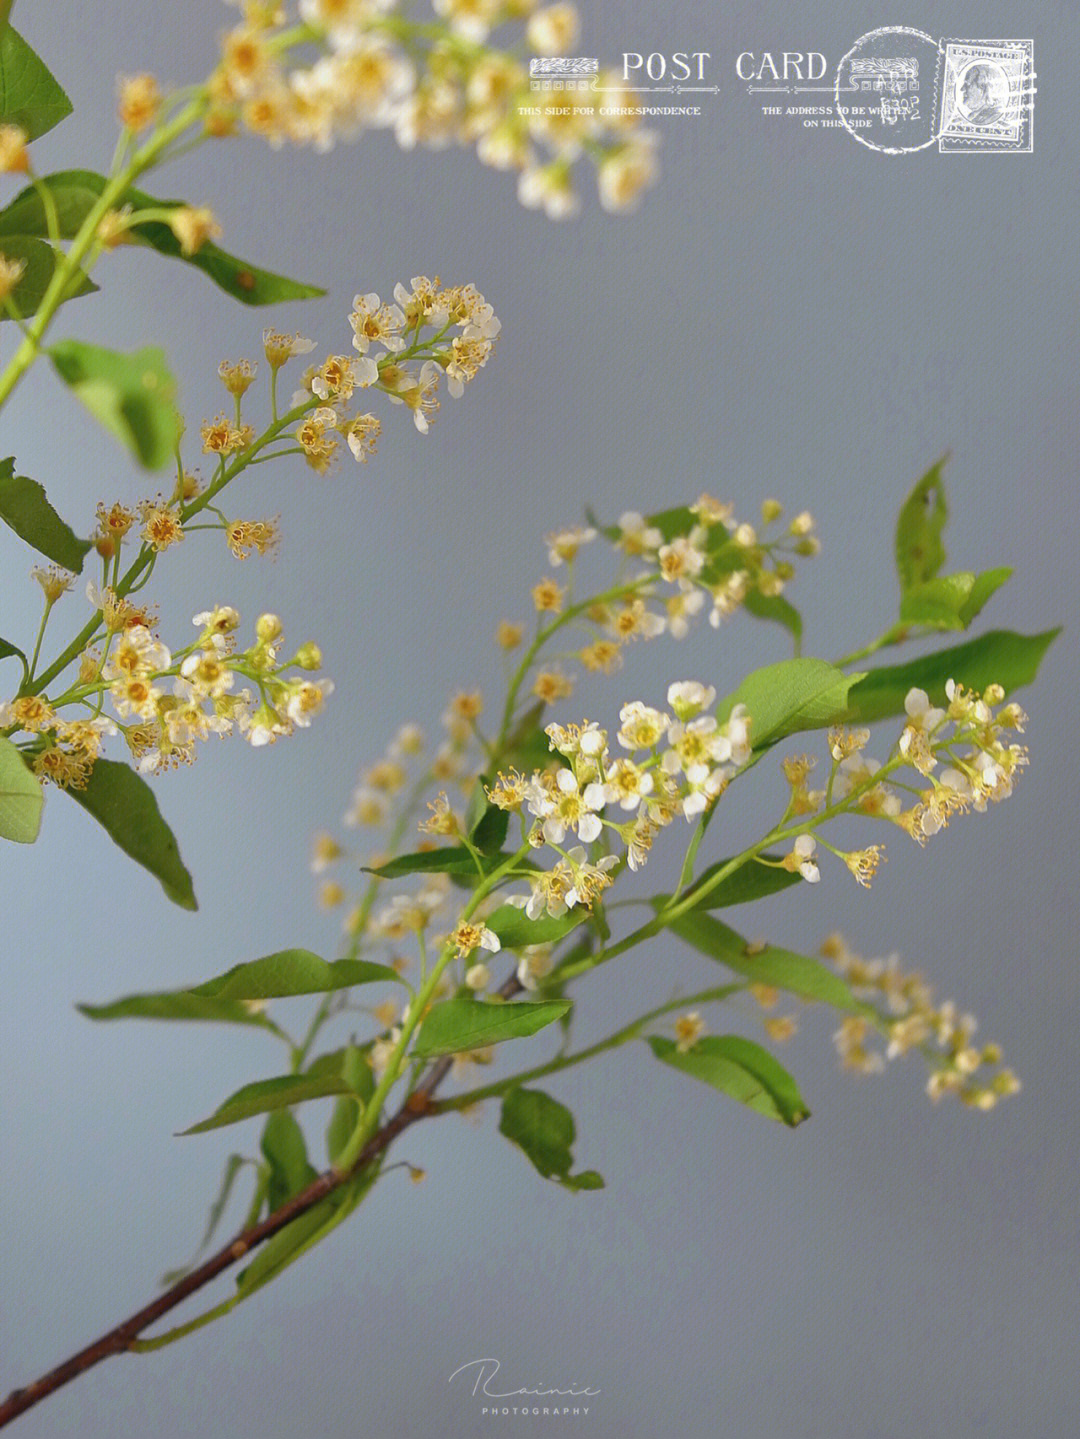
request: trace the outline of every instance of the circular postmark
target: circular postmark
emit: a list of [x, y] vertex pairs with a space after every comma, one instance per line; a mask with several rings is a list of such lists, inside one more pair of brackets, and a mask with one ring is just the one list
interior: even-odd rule
[[924, 32], [906, 26], [881, 27], [860, 37], [838, 63], [834, 91], [837, 114], [848, 133], [861, 144], [882, 154], [895, 155], [914, 153], [934, 145], [938, 138], [935, 117], [942, 50], [940, 43]]

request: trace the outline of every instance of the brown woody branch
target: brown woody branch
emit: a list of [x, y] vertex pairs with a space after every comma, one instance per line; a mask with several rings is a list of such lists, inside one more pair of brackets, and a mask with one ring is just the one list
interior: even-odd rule
[[[198, 1267], [143, 1308], [27, 1386], [13, 1391], [0, 1405], [0, 1429], [103, 1360], [129, 1350], [147, 1328], [296, 1219], [357, 1176], [375, 1157], [384, 1152], [399, 1134], [425, 1116], [438, 1112], [429, 1099], [449, 1071], [453, 1059], [447, 1056], [434, 1063], [392, 1118], [372, 1136], [349, 1171], [341, 1174], [331, 1167], [264, 1219], [241, 1232]], [[523, 988], [513, 974], [498, 990], [504, 999], [511, 998]]]

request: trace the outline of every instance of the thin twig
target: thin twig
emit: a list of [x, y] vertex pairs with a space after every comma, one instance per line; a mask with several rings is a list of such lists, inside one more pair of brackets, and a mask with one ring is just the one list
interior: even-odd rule
[[[28, 1386], [14, 1391], [0, 1405], [0, 1429], [109, 1356], [127, 1351], [144, 1330], [285, 1227], [353, 1179], [403, 1131], [418, 1120], [435, 1111], [429, 1098], [450, 1070], [452, 1057], [438, 1059], [391, 1119], [371, 1137], [350, 1170], [344, 1174], [330, 1168], [260, 1222], [239, 1232], [231, 1241], [163, 1294]], [[521, 988], [514, 976], [499, 991], [508, 999]]]

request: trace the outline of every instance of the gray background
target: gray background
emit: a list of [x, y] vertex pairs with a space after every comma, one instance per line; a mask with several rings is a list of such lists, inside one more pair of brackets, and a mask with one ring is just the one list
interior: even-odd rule
[[[392, 410], [377, 461], [321, 479], [293, 461], [256, 471], [239, 509], [283, 516], [284, 557], [241, 567], [194, 537], [160, 575], [167, 638], [214, 601], [279, 611], [293, 638], [318, 637], [338, 689], [324, 723], [273, 751], [211, 745], [193, 770], [156, 782], [202, 901], [197, 917], [180, 912], [64, 798], [51, 794], [39, 845], [4, 850], [3, 1151], [4, 1201], [2, 1386], [23, 1382], [146, 1300], [161, 1270], [187, 1256], [236, 1131], [179, 1141], [172, 1134], [279, 1059], [261, 1037], [212, 1029], [90, 1025], [72, 1005], [200, 978], [290, 942], [333, 953], [338, 920], [316, 909], [307, 864], [312, 832], [336, 821], [359, 764], [376, 757], [402, 718], [430, 719], [458, 686], [498, 687], [493, 622], [526, 612], [526, 586], [547, 567], [540, 536], [592, 503], [607, 516], [719, 493], [751, 519], [765, 494], [816, 514], [825, 548], [790, 591], [808, 616], [808, 651], [830, 656], [875, 636], [894, 618], [891, 525], [909, 484], [948, 447], [953, 567], [1018, 567], [985, 621], [1030, 631], [1075, 620], [1078, 422], [1074, 6], [734, 4], [654, 8], [636, 3], [586, 8], [583, 53], [708, 48], [723, 90], [699, 120], [663, 120], [663, 179], [635, 218], [608, 217], [589, 196], [580, 221], [558, 230], [515, 204], [511, 181], [461, 153], [402, 155], [385, 135], [321, 158], [241, 143], [208, 148], [153, 185], [215, 206], [238, 253], [329, 286], [330, 299], [268, 317], [344, 349], [350, 296], [423, 271], [479, 285], [505, 322], [496, 361], [425, 442]], [[144, 1361], [110, 1361], [21, 1422], [28, 1435], [465, 1436], [497, 1429], [446, 1376], [470, 1358], [498, 1355], [510, 1382], [602, 1389], [579, 1434], [790, 1439], [1070, 1436], [1080, 1424], [1077, 1360], [1075, 830], [1075, 646], [1068, 628], [1029, 695], [1031, 766], [1011, 803], [953, 826], [923, 853], [897, 836], [871, 895], [827, 864], [821, 882], [738, 919], [777, 942], [810, 949], [837, 926], [866, 954], [896, 950], [977, 1015], [1023, 1078], [1024, 1093], [988, 1117], [926, 1101], [917, 1060], [865, 1081], [837, 1071], [827, 1014], [810, 1011], [785, 1054], [815, 1115], [792, 1134], [660, 1070], [641, 1045], [549, 1085], [577, 1114], [579, 1160], [605, 1174], [606, 1191], [572, 1197], [546, 1185], [495, 1131], [497, 1111], [413, 1130], [400, 1152], [430, 1172], [420, 1188], [392, 1173], [347, 1227], [225, 1322]], [[839, 132], [811, 133], [761, 117], [732, 74], [739, 50], [820, 48], [834, 61], [861, 32], [886, 21], [954, 35], [1033, 35], [1040, 86], [1034, 156], [884, 159]], [[77, 115], [39, 147], [51, 166], [108, 163], [114, 73], [147, 67], [177, 81], [204, 74], [227, 14], [215, 5], [92, 4], [17, 8], [14, 17], [72, 92]], [[196, 273], [123, 252], [104, 263], [105, 292], [64, 313], [58, 330], [125, 346], [164, 340], [194, 420], [218, 407], [217, 360], [255, 351], [266, 315], [227, 304]], [[89, 526], [96, 498], [136, 498], [146, 483], [41, 370], [6, 413], [6, 446], [76, 526]], [[640, 650], [626, 670], [559, 712], [613, 718], [619, 703], [693, 674], [729, 689], [748, 668], [784, 657], [783, 635], [746, 619]], [[582, 1034], [714, 978], [707, 962], [664, 940], [580, 987]], [[1, 536], [6, 635], [25, 634], [34, 618], [27, 552]], [[713, 827], [717, 847], [769, 813], [777, 783], [761, 772], [755, 807]]]

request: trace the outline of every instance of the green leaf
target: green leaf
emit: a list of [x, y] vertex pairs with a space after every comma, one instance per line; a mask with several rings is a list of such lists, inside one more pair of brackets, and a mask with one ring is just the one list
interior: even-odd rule
[[256, 1000], [315, 993], [325, 993], [367, 983], [388, 981], [403, 983], [395, 971], [387, 966], [362, 960], [342, 960], [331, 963], [304, 949], [288, 949], [235, 966], [223, 974], [192, 988], [188, 993], [232, 1000]]
[[237, 1298], [242, 1301], [270, 1281], [328, 1234], [352, 1212], [377, 1180], [381, 1160], [376, 1160], [348, 1183], [294, 1220], [259, 1249], [251, 1264], [237, 1275]]
[[982, 691], [991, 683], [1000, 683], [1008, 694], [1034, 681], [1044, 654], [1061, 630], [1056, 628], [1034, 635], [1024, 635], [1010, 631], [992, 631], [966, 643], [930, 654], [905, 664], [874, 669], [856, 678], [849, 695], [849, 705], [845, 723], [867, 723], [904, 713], [904, 699], [912, 687], [924, 689], [934, 705], [946, 705], [945, 684], [950, 677], [972, 689]]
[[781, 595], [765, 596], [755, 589], [749, 589], [744, 599], [743, 606], [754, 617], [780, 624], [791, 633], [797, 655], [801, 643], [803, 627], [800, 612]]
[[19, 749], [6, 738], [0, 735], [0, 837], [20, 843], [33, 843], [38, 836], [44, 800], [42, 786], [36, 775], [28, 768]]
[[[647, 522], [648, 526], [658, 528], [665, 543], [669, 543], [678, 536], [687, 535], [698, 523], [698, 517], [692, 514], [688, 506], [678, 506], [648, 516]], [[619, 532], [617, 527], [613, 527], [616, 537]]]
[[498, 759], [500, 764], [514, 766], [527, 775], [536, 769], [543, 769], [555, 758], [551, 750], [549, 738], [541, 725], [546, 707], [543, 701], [538, 701], [522, 713], [499, 753]]
[[970, 572], [960, 572], [946, 576], [939, 576], [912, 586], [901, 598], [900, 623], [945, 630], [959, 630], [967, 628], [991, 596], [1012, 575], [1012, 569], [1002, 567], [976, 576]]
[[827, 662], [816, 658], [795, 658], [752, 671], [718, 709], [720, 721], [726, 720], [737, 703], [745, 704], [750, 716], [750, 740], [755, 750], [795, 732], [829, 726], [843, 718], [846, 712], [848, 692], [861, 675], [847, 675]]
[[754, 1042], [735, 1036], [701, 1038], [685, 1053], [679, 1053], [674, 1040], [654, 1035], [647, 1040], [656, 1058], [726, 1094], [765, 1116], [794, 1127], [809, 1117], [809, 1111], [801, 1097], [793, 1078], [769, 1052]]
[[181, 859], [175, 838], [161, 815], [153, 792], [140, 775], [126, 765], [99, 758], [95, 763], [85, 790], [63, 790], [101, 824], [117, 845], [158, 879], [169, 899], [185, 909], [197, 910], [191, 877]]
[[331, 1196], [303, 1213], [275, 1235], [258, 1250], [254, 1259], [237, 1277], [237, 1289], [239, 1297], [246, 1298], [271, 1280], [307, 1248], [316, 1243], [323, 1233], [340, 1222], [339, 1207]]
[[710, 958], [721, 962], [753, 983], [760, 983], [792, 993], [807, 1001], [823, 1002], [843, 1011], [858, 1012], [863, 1008], [845, 981], [819, 960], [790, 951], [770, 946], [751, 954], [746, 939], [708, 914], [693, 910], [673, 920], [668, 927], [680, 938]]
[[[218, 1193], [209, 1211], [206, 1228], [197, 1250], [195, 1258], [202, 1254], [212, 1239], [223, 1216], [236, 1179], [248, 1161], [241, 1155], [233, 1153], [228, 1157]], [[163, 1287], [170, 1287], [190, 1272], [194, 1265], [195, 1259], [187, 1264], [163, 1275], [160, 1282]]]
[[261, 1150], [270, 1167], [268, 1194], [269, 1209], [273, 1211], [307, 1186], [317, 1175], [308, 1160], [303, 1132], [295, 1118], [288, 1110], [276, 1110], [270, 1114], [264, 1127], [260, 1143]]
[[571, 1190], [596, 1189], [605, 1187], [601, 1176], [594, 1171], [586, 1171], [577, 1175], [570, 1174], [573, 1161], [572, 1148], [576, 1134], [573, 1116], [567, 1108], [543, 1092], [515, 1087], [508, 1091], [503, 1099], [499, 1129], [504, 1136], [519, 1147], [542, 1176], [553, 1180]]
[[902, 507], [899, 515], [895, 539], [896, 564], [902, 593], [936, 576], [945, 560], [945, 551], [941, 537], [948, 518], [948, 512], [941, 472], [945, 461], [944, 457], [929, 470], [915, 486]]
[[[752, 902], [784, 890], [802, 882], [800, 874], [751, 861], [742, 865], [697, 901], [695, 906], [708, 910]], [[705, 888], [713, 876], [731, 862], [729, 858], [710, 864], [694, 882], [682, 898], [689, 900]], [[766, 854], [761, 858], [778, 859], [778, 855]], [[653, 900], [656, 907], [667, 900]]]
[[1014, 570], [1010, 567], [997, 567], [976, 576], [970, 592], [960, 610], [960, 618], [964, 627], [968, 627], [981, 611], [992, 595], [1008, 581]]
[[68, 97], [46, 66], [21, 36], [8, 23], [0, 32], [0, 123], [22, 126], [31, 141], [47, 132], [73, 111]]
[[78, 1004], [77, 1009], [87, 1017], [96, 1020], [135, 1018], [178, 1021], [220, 1022], [249, 1025], [266, 1029], [272, 1027], [261, 1013], [253, 1012], [238, 1000], [213, 999], [187, 991], [164, 991], [129, 995], [104, 1005]]
[[466, 820], [467, 834], [472, 844], [485, 854], [498, 853], [505, 842], [509, 826], [509, 812], [493, 804], [487, 799], [486, 788], [490, 781], [486, 776], [480, 775], [471, 792]]
[[448, 1000], [434, 1006], [425, 1017], [412, 1050], [413, 1055], [420, 1058], [463, 1052], [535, 1033], [563, 1016], [570, 1007], [570, 1001], [560, 1000], [498, 1004], [462, 998]]
[[342, 1095], [337, 1098], [326, 1132], [326, 1144], [328, 1163], [334, 1164], [354, 1132], [359, 1121], [361, 1111], [359, 1101], [350, 1095]]
[[23, 651], [0, 637], [0, 661], [9, 657], [15, 657], [19, 659], [22, 665], [24, 680], [28, 677], [29, 671], [28, 661]]
[[14, 474], [15, 459], [10, 458], [0, 462], [0, 517], [26, 542], [39, 552], [59, 565], [77, 574], [81, 572], [84, 557], [91, 547], [89, 541], [80, 540], [51, 506], [41, 485], [34, 480]]
[[249, 1118], [312, 1100], [348, 1092], [345, 1082], [341, 1075], [304, 1073], [286, 1075], [252, 1083], [242, 1087], [222, 1103], [211, 1116], [181, 1132], [184, 1136], [204, 1132], [236, 1123]]
[[178, 418], [174, 403], [176, 388], [162, 349], [151, 346], [126, 354], [75, 340], [66, 340], [53, 345], [48, 352], [59, 376], [97, 419], [127, 447], [144, 468], [160, 469], [172, 462], [178, 438]]
[[533, 944], [554, 943], [589, 918], [589, 912], [583, 905], [575, 906], [560, 916], [541, 915], [536, 919], [530, 919], [522, 908], [505, 903], [484, 922], [498, 937], [503, 948], [509, 950], [517, 950]]
[[[445, 873], [451, 875], [469, 875], [477, 878], [479, 872], [476, 861], [469, 850], [462, 846], [446, 846], [440, 848], [397, 856], [381, 866], [373, 867], [361, 867], [363, 871], [384, 878], [397, 878], [418, 873]], [[509, 855], [496, 854], [480, 858], [485, 873], [493, 871], [508, 859]]]
[[[256, 267], [207, 241], [196, 253], [186, 256], [168, 224], [157, 219], [133, 226], [128, 233], [137, 244], [150, 247], [166, 257], [178, 259], [205, 273], [215, 284], [245, 305], [262, 306], [322, 296], [326, 290]], [[44, 177], [57, 208], [62, 238], [73, 238], [103, 192], [107, 179], [93, 172], [72, 169]], [[47, 235], [46, 216], [39, 196], [33, 187], [26, 188], [0, 215], [0, 236], [12, 233]], [[178, 200], [160, 200], [132, 187], [117, 201], [117, 208], [129, 204], [135, 212], [148, 209], [169, 210], [183, 208], [186, 202]]]
[[[24, 260], [25, 268], [19, 281], [12, 291], [11, 298], [21, 317], [28, 320], [35, 315], [50, 284], [60, 256], [50, 245], [40, 238], [28, 235], [4, 235], [0, 240], [0, 254], [10, 260]], [[68, 283], [61, 303], [85, 294], [96, 292], [98, 288], [81, 269], [76, 269]], [[11, 316], [6, 309], [0, 309], [0, 322], [10, 320]]]

